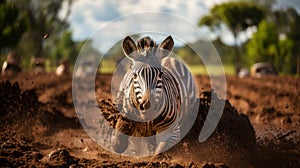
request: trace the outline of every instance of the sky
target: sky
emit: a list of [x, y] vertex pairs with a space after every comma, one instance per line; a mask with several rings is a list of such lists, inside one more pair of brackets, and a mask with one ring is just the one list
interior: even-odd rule
[[[203, 36], [208, 39], [212, 39], [216, 37], [205, 29], [194, 30], [200, 17], [208, 13], [210, 8], [216, 4], [222, 3], [229, 0], [156, 0], [104, 0], [76, 0], [71, 7], [71, 12], [68, 18], [73, 35], [73, 40], [83, 40], [88, 38], [98, 42], [94, 45], [98, 45], [99, 50], [103, 52], [110, 45], [119, 40], [127, 35], [135, 33], [135, 31], [143, 32], [144, 31], [151, 32], [158, 31], [164, 34], [177, 34], [178, 40], [185, 39], [180, 42], [191, 42], [196, 40], [199, 36]], [[296, 7], [298, 12], [300, 11], [300, 0], [279, 0], [275, 7], [278, 8], [285, 8], [288, 6], [292, 6]], [[225, 29], [221, 34], [221, 39], [228, 44], [233, 44], [233, 37], [229, 31]], [[241, 35], [241, 39], [242, 41], [250, 38], [255, 29], [250, 29]], [[66, 12], [66, 4], [64, 4], [60, 14], [62, 18]], [[202, 35], [195, 36], [197, 33]]]

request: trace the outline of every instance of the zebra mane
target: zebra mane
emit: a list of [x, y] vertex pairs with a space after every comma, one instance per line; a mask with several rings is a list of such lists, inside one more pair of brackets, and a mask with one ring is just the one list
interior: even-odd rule
[[144, 37], [137, 41], [137, 48], [139, 53], [145, 56], [149, 53], [151, 53], [151, 55], [155, 53], [157, 49], [157, 45], [149, 36], [145, 36], [147, 37]]

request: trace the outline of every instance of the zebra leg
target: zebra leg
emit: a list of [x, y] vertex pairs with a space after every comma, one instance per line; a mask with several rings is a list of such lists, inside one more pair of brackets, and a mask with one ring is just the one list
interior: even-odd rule
[[127, 149], [128, 145], [128, 136], [119, 132], [115, 133], [117, 134], [112, 144], [113, 148], [114, 151], [121, 154], [122, 153]]
[[152, 157], [150, 160], [149, 164], [153, 162], [156, 162], [158, 160], [163, 160], [164, 158], [163, 151], [165, 151], [167, 144], [167, 142], [160, 142], [156, 147], [156, 148]]
[[153, 155], [155, 153], [156, 145], [156, 136], [150, 136], [152, 137], [147, 137], [146, 139], [147, 147], [147, 151], [149, 155]]
[[117, 122], [115, 130], [115, 137], [112, 143], [112, 147], [114, 151], [121, 154], [122, 153], [127, 149], [128, 145], [128, 138], [130, 137], [122, 133], [122, 130], [125, 128], [124, 125], [125, 124], [121, 117], [120, 117]]
[[169, 130], [166, 130], [166, 132], [163, 132], [159, 135], [157, 135], [157, 139], [156, 142], [158, 143], [155, 151], [154, 156], [159, 154], [165, 151], [171, 147], [176, 145], [177, 141], [178, 143], [181, 138], [181, 135], [180, 126], [174, 125], [172, 126], [174, 127]]
[[166, 146], [167, 142], [160, 142], [156, 148], [154, 154], [154, 156], [158, 156], [161, 152], [163, 152]]

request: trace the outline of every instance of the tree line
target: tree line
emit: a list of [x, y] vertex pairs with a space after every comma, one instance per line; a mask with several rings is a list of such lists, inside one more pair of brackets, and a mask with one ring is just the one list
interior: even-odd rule
[[[224, 63], [234, 65], [237, 71], [242, 67], [248, 67], [257, 62], [270, 62], [274, 64], [279, 72], [290, 74], [300, 74], [300, 31], [298, 30], [300, 26], [300, 16], [294, 8], [271, 10], [276, 0], [268, 0], [264, 1], [256, 0], [239, 0], [237, 1], [231, 1], [213, 6], [208, 14], [200, 18], [198, 25], [201, 27], [205, 26], [209, 28], [212, 33], [218, 34], [226, 27], [232, 34], [235, 40], [233, 46], [228, 45], [223, 42], [220, 37], [216, 38], [213, 42], [221, 57]], [[74, 41], [72, 38], [72, 32], [69, 28], [67, 20], [73, 0], [55, 0], [47, 1], [25, 0], [21, 1], [15, 0], [0, 0], [0, 48], [1, 62], [5, 60], [6, 53], [11, 50], [17, 50], [22, 55], [22, 68], [30, 68], [32, 58], [38, 58], [42, 57], [47, 58], [47, 63], [49, 67], [57, 66], [60, 60], [67, 59], [74, 63], [81, 47], [87, 41]], [[194, 61], [196, 56], [194, 51], [189, 46], [193, 45], [200, 46], [203, 41], [199, 40], [194, 43], [177, 48], [174, 51], [190, 64], [199, 63]], [[241, 33], [251, 28], [255, 31], [249, 40], [242, 42], [240, 38]], [[111, 56], [116, 62], [121, 58], [117, 57], [123, 52], [118, 47], [106, 54]], [[58, 16], [60, 10], [61, 10], [63, 3], [67, 4], [66, 15], [62, 18]], [[91, 52], [97, 52], [95, 49]]]
[[[21, 57], [21, 65], [23, 69], [28, 69], [32, 67], [32, 58], [47, 58], [45, 64], [46, 62], [48, 68], [57, 66], [61, 60], [69, 60], [73, 64], [74, 64], [79, 51], [83, 44], [85, 44], [85, 40], [81, 41], [74, 41], [72, 38], [72, 32], [69, 28], [67, 20], [70, 12], [70, 8], [72, 4], [73, 0], [54, 0], [48, 1], [26, 0], [18, 1], [20, 0], [0, 0], [0, 48], [1, 62], [5, 61], [6, 54], [11, 50], [17, 51]], [[63, 3], [67, 3], [67, 10], [66, 14], [63, 18], [59, 17], [59, 13], [62, 7]]]
[[[300, 16], [294, 8], [272, 10], [271, 8], [275, 2], [274, 0], [264, 1], [250, 0], [246, 1], [243, 1], [234, 1], [216, 5], [211, 9], [209, 14], [203, 17], [199, 21], [199, 26], [206, 26], [210, 28], [212, 32], [216, 32], [220, 31], [221, 26], [226, 26], [228, 30], [230, 30], [234, 37], [235, 41], [234, 50], [235, 48], [234, 57], [234, 64], [237, 72], [242, 67], [249, 67], [253, 64], [259, 62], [269, 62], [275, 65], [279, 72], [290, 74], [300, 74], [300, 31], [298, 30], [300, 26]], [[251, 39], [243, 43], [239, 40], [240, 33], [250, 28], [255, 28], [256, 30], [253, 34]]]

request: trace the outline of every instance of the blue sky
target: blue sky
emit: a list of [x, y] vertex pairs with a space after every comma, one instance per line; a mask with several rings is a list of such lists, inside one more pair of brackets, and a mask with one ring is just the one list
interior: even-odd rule
[[[86, 0], [75, 0], [71, 8], [71, 12], [68, 20], [70, 24], [70, 27], [73, 32], [73, 40], [82, 40], [88, 38], [99, 40], [101, 37], [100, 50], [104, 48], [105, 42], [111, 40], [118, 41], [120, 36], [124, 36], [132, 31], [134, 26], [134, 28], [138, 27], [140, 28], [135, 30], [143, 30], [145, 22], [142, 14], [136, 17], [129, 19], [125, 19], [132, 14], [146, 12], [160, 12], [171, 13], [183, 19], [192, 24], [196, 25], [200, 17], [208, 13], [210, 9], [213, 5], [228, 1], [226, 0], [162, 0], [158, 1], [142, 0], [100, 0], [96, 1]], [[188, 41], [196, 40], [186, 27], [186, 26], [168, 22], [163, 15], [161, 18], [151, 19], [151, 24], [157, 27], [162, 27], [162, 32], [166, 32], [171, 29], [175, 29], [180, 27], [182, 34], [186, 39]], [[284, 8], [287, 6], [292, 6], [296, 7], [299, 13], [300, 1], [298, 0], [279, 0], [275, 8]], [[221, 34], [223, 41], [229, 44], [231, 44], [233, 40], [231, 33], [226, 30], [224, 30]], [[254, 29], [250, 29], [241, 35], [241, 39], [244, 40], [250, 37]], [[95, 32], [99, 31], [106, 26], [110, 26], [109, 30], [103, 33], [99, 36], [95, 36]], [[203, 33], [209, 38], [214, 38], [214, 36], [203, 29], [202, 28]], [[64, 5], [60, 15], [63, 16], [65, 12], [65, 8]], [[169, 24], [166, 26], [166, 21]], [[127, 20], [132, 20], [131, 22]]]

